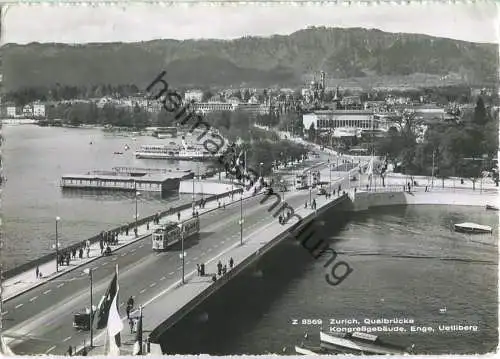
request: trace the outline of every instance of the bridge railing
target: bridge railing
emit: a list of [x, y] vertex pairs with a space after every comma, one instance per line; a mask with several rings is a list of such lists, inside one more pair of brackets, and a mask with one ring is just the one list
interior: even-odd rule
[[[476, 185], [475, 190], [471, 187], [461, 186], [445, 185], [444, 187], [440, 185], [432, 187], [428, 186], [419, 185], [417, 186], [411, 186], [410, 192], [471, 192], [479, 194], [484, 193], [499, 193], [499, 188], [486, 187], [480, 188], [481, 187]], [[381, 184], [373, 185], [371, 186], [367, 185], [355, 186], [351, 185], [351, 189], [356, 188], [356, 191], [363, 192], [408, 192], [408, 187], [401, 184], [387, 184], [383, 187]]]

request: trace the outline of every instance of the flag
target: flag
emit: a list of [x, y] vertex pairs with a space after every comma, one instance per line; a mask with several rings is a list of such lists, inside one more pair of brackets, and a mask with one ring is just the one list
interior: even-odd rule
[[102, 298], [97, 309], [97, 329], [102, 329], [106, 327], [108, 336], [107, 338], [108, 354], [116, 356], [120, 354], [119, 347], [121, 345], [120, 338], [120, 333], [123, 328], [123, 324], [118, 311], [118, 294], [119, 290], [118, 281], [118, 266], [116, 266], [115, 274], [105, 294]]
[[118, 302], [117, 304], [118, 296], [118, 284], [117, 286], [117, 290], [112, 302], [109, 312], [107, 327], [109, 343], [108, 351], [108, 355], [115, 356], [120, 356], [120, 348], [121, 342], [120, 333], [123, 328], [123, 324], [118, 311]]
[[110, 310], [113, 300], [116, 295], [118, 291], [117, 274], [117, 270], [104, 296], [102, 297], [100, 302], [96, 311], [97, 313], [97, 323], [96, 325], [97, 329], [102, 329], [107, 327], [109, 314]]
[[0, 356], [13, 356], [15, 355], [5, 341], [5, 338], [2, 336], [0, 336]]
[[140, 316], [137, 324], [136, 331], [136, 335], [135, 342], [133, 348], [133, 355], [142, 355], [142, 345], [143, 341], [142, 324], [142, 306], [140, 309]]

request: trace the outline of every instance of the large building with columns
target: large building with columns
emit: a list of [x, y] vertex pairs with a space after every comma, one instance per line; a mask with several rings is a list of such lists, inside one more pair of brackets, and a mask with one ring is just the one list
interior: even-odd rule
[[351, 129], [355, 129], [363, 131], [378, 130], [382, 130], [380, 120], [375, 119], [373, 111], [361, 110], [321, 110], [303, 115], [303, 125], [305, 130], [309, 130], [313, 123], [316, 130], [326, 130], [340, 128]]

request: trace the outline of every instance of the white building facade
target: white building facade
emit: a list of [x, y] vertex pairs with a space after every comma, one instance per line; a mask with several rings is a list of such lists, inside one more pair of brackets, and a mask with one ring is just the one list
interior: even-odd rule
[[189, 90], [185, 92], [184, 97], [184, 101], [188, 102], [189, 101], [202, 102], [203, 96], [203, 91], [199, 90]]
[[340, 128], [366, 130], [379, 130], [379, 121], [375, 120], [374, 115], [372, 111], [356, 110], [325, 110], [306, 114], [303, 115], [303, 125], [305, 130], [309, 130], [309, 129], [313, 123], [316, 130], [324, 130]]

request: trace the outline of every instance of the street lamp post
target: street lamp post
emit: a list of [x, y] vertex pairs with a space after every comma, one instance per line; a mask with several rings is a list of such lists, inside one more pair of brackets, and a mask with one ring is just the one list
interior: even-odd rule
[[431, 180], [431, 188], [433, 188], [434, 176], [434, 169], [435, 165], [434, 167], [435, 157], [435, 150], [433, 150], [432, 155], [432, 163]]
[[240, 194], [240, 245], [243, 245], [243, 207], [242, 203], [243, 195], [243, 189]]
[[59, 262], [59, 252], [58, 233], [58, 222], [60, 221], [60, 217], [57, 216], [55, 220], [56, 220], [55, 225], [55, 240], [56, 258], [56, 273], [58, 272]]
[[181, 254], [180, 254], [182, 262], [182, 284], [185, 284], [185, 255], [186, 255], [184, 251], [184, 237], [185, 236], [181, 235]]
[[138, 235], [138, 197], [140, 194], [141, 193], [136, 190], [135, 191], [135, 232], [135, 237], [139, 236]]
[[312, 203], [312, 173], [310, 169], [309, 174], [309, 204], [311, 207]]
[[285, 200], [285, 181], [283, 178], [281, 181], [282, 186], [283, 198], [283, 203]]
[[89, 318], [90, 334], [90, 346], [92, 349], [93, 345], [93, 314], [94, 316], [93, 307], [93, 272], [92, 268], [88, 268], [84, 270], [84, 273], [88, 274], [90, 279], [90, 314]]
[[328, 159], [329, 175], [329, 192], [330, 194], [332, 190], [332, 186], [331, 171], [332, 173], [331, 169], [331, 166], [330, 159]]

